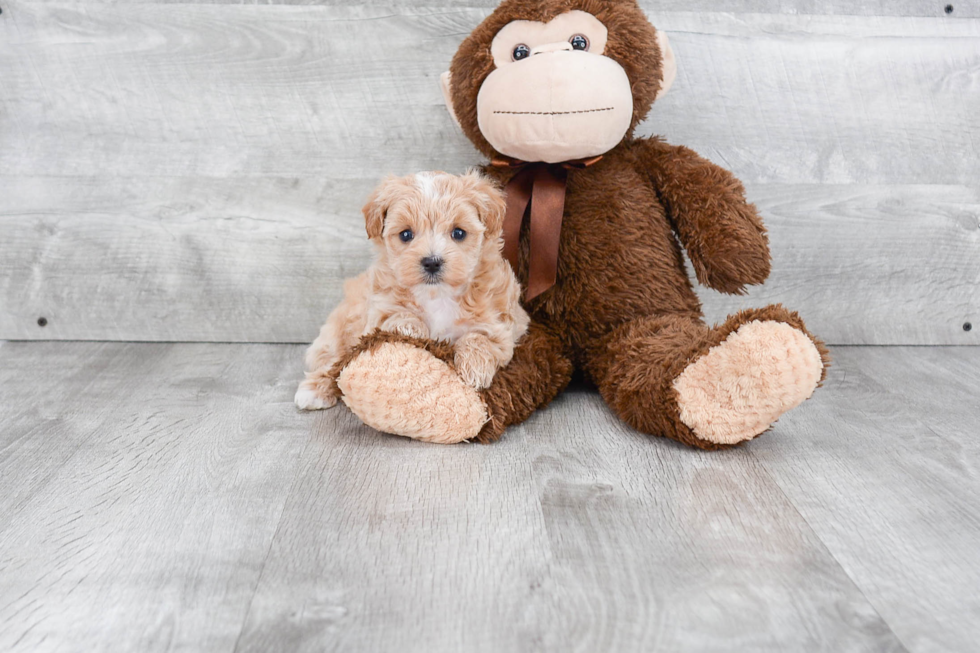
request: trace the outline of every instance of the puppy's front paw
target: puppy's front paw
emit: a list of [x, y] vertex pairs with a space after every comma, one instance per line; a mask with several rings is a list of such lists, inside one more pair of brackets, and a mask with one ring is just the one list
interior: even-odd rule
[[407, 322], [399, 325], [396, 329], [396, 333], [407, 336], [417, 338], [424, 339], [428, 337], [428, 331], [421, 322]]
[[415, 317], [393, 317], [387, 319], [381, 326], [381, 330], [407, 336], [421, 339], [425, 339], [429, 337], [429, 332], [427, 326], [419, 319]]
[[294, 397], [294, 401], [297, 407], [302, 410], [319, 410], [333, 407], [337, 402], [337, 397], [332, 394], [328, 394], [321, 391], [315, 382], [307, 380], [301, 383]]
[[460, 341], [457, 346], [454, 358], [457, 371], [467, 384], [479, 390], [488, 387], [491, 383], [497, 368], [496, 360], [484, 349], [478, 347], [468, 346]]

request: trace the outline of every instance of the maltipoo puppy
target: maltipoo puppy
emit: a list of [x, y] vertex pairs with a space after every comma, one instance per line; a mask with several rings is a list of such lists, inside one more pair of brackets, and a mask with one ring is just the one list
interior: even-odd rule
[[461, 177], [435, 171], [385, 180], [374, 192], [363, 210], [368, 237], [375, 247], [375, 261], [368, 270], [344, 283], [344, 299], [331, 314], [305, 355], [306, 375], [295, 395], [296, 406], [307, 411], [335, 406], [339, 395], [333, 373], [334, 364], [355, 346], [361, 337], [377, 329], [453, 343], [456, 369], [465, 381], [479, 390], [489, 385], [497, 369], [510, 361], [515, 345], [527, 330], [529, 319], [519, 302], [521, 288], [501, 252], [505, 201], [499, 189], [474, 171]]

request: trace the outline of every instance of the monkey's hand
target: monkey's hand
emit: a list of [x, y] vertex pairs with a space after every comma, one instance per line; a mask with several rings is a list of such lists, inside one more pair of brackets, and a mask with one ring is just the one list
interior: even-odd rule
[[745, 285], [762, 284], [769, 275], [771, 262], [766, 231], [754, 206], [746, 200], [743, 186], [734, 175], [684, 147], [669, 145], [656, 138], [634, 141], [634, 151], [643, 173], [650, 178], [665, 208], [674, 229], [689, 255], [699, 282], [719, 291], [731, 294], [743, 294]]

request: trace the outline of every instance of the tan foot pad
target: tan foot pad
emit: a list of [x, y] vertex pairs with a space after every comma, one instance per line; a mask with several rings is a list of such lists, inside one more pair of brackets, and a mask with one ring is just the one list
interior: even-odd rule
[[343, 394], [342, 400], [364, 423], [380, 431], [433, 443], [450, 444], [475, 438], [488, 418], [485, 406], [477, 391], [466, 384], [445, 362], [414, 346], [400, 343], [386, 343], [371, 351], [364, 352], [348, 364], [338, 377], [337, 383]]
[[745, 324], [687, 368], [674, 382], [681, 419], [699, 438], [718, 444], [733, 444], [753, 438], [764, 431], [784, 413], [800, 404], [811, 395], [819, 383], [823, 366], [819, 352], [811, 340], [802, 332], [785, 323], [770, 321], [753, 321]]

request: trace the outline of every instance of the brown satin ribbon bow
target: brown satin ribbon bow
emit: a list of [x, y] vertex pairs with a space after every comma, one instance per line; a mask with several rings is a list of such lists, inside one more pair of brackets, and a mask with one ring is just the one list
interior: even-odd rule
[[529, 276], [524, 300], [531, 300], [555, 285], [557, 275], [559, 242], [564, 209], [567, 174], [568, 169], [582, 169], [599, 161], [602, 156], [591, 158], [553, 164], [541, 163], [531, 163], [515, 160], [494, 159], [491, 164], [496, 167], [511, 168], [519, 170], [506, 186], [506, 212], [503, 229], [504, 243], [504, 255], [517, 274], [520, 231], [530, 204], [529, 261]]

